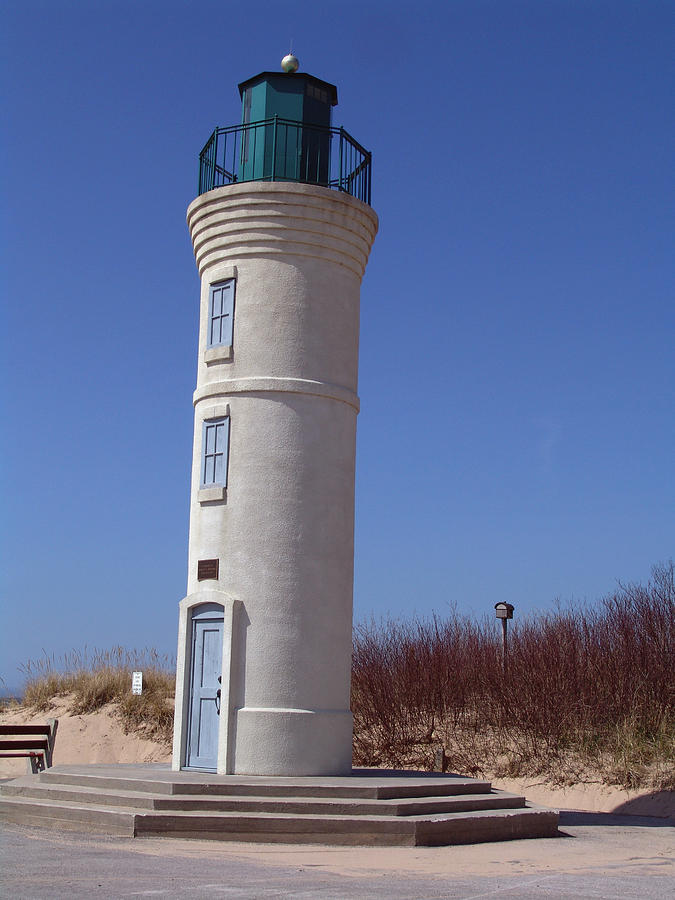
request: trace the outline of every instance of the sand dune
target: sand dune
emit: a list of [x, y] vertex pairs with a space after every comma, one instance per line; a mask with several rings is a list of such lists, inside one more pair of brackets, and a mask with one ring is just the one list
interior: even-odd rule
[[[36, 713], [28, 711], [22, 707], [13, 707], [0, 714], [0, 723], [43, 723], [49, 718], [58, 718], [58, 724], [52, 764], [132, 763], [145, 762], [170, 762], [171, 752], [168, 746], [141, 737], [136, 734], [124, 734], [122, 724], [114, 714], [114, 707], [109, 705], [93, 713], [78, 715], [67, 713], [69, 698], [57, 698], [50, 712]], [[16, 776], [26, 774], [26, 759], [0, 759], [0, 777]]]

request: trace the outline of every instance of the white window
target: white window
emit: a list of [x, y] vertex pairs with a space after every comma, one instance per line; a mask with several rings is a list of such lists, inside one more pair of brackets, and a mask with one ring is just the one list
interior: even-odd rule
[[210, 285], [207, 345], [208, 348], [232, 345], [235, 283], [234, 278], [229, 280]]
[[229, 449], [229, 429], [230, 421], [229, 416], [221, 418], [203, 421], [201, 481], [201, 488], [215, 486], [227, 486], [228, 455]]

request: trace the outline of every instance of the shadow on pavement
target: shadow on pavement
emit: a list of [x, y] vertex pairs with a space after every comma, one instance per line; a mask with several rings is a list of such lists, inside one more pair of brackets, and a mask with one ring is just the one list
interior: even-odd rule
[[559, 822], [561, 827], [570, 826], [607, 826], [640, 827], [675, 827], [675, 819], [647, 816], [598, 812], [599, 813], [570, 810], [561, 810]]

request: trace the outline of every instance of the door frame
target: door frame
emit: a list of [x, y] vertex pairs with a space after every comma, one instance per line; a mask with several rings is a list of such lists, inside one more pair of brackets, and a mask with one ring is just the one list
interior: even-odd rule
[[[216, 772], [217, 766], [219, 734], [219, 719], [215, 720], [216, 744], [214, 755], [207, 764], [199, 764], [195, 762], [197, 748], [192, 747], [193, 730], [195, 725], [195, 715], [199, 716], [201, 724], [201, 710], [197, 710], [195, 702], [195, 678], [199, 661], [196, 650], [200, 649], [200, 654], [204, 655], [204, 647], [197, 648], [197, 637], [200, 630], [198, 626], [213, 626], [221, 631], [219, 652], [220, 656], [218, 677], [222, 683], [222, 637], [224, 633], [224, 609], [221, 604], [213, 603], [205, 603], [192, 607], [190, 619], [190, 657], [188, 661], [189, 673], [189, 698], [187, 714], [187, 729], [185, 763], [185, 768]], [[214, 704], [220, 716], [220, 702], [214, 699]], [[218, 695], [222, 700], [222, 690], [218, 687]], [[202, 640], [205, 631], [211, 629], [201, 628]]]
[[221, 710], [219, 728], [217, 774], [232, 774], [234, 770], [233, 749], [233, 714], [231, 696], [235, 652], [234, 639], [241, 603], [222, 591], [214, 590], [201, 590], [187, 596], [180, 601], [177, 656], [174, 728], [172, 770], [179, 771], [185, 767], [188, 742], [188, 732], [190, 709], [190, 698], [192, 629], [192, 609], [205, 604], [216, 604], [223, 609], [223, 633], [221, 699]]

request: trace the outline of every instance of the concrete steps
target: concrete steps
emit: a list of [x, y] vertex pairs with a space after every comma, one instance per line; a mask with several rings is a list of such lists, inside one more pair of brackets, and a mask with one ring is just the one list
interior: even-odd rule
[[[378, 800], [435, 796], [451, 796], [491, 792], [491, 782], [452, 775], [437, 775], [430, 777], [427, 773], [391, 772], [383, 770], [356, 770], [353, 776], [320, 778], [316, 777], [305, 778], [246, 776], [220, 776], [190, 771], [172, 773], [167, 767], [133, 766], [91, 766], [57, 766], [42, 772], [38, 782], [29, 775], [25, 783], [45, 785], [72, 785], [100, 790], [121, 790], [133, 793], [149, 793], [176, 795], [188, 795], [192, 794], [235, 797], [254, 796], [263, 790], [266, 797], [279, 797], [291, 794], [296, 797], [360, 798]], [[11, 784], [24, 783], [24, 779], [15, 779]]]
[[179, 796], [72, 786], [63, 787], [57, 784], [34, 784], [28, 778], [5, 786], [2, 792], [3, 797], [35, 798], [45, 801], [91, 802], [99, 806], [106, 805], [163, 811], [174, 810], [202, 812], [237, 812], [282, 813], [297, 815], [366, 815], [416, 816], [452, 812], [512, 808], [522, 808], [525, 804], [524, 797], [503, 792], [485, 793], [421, 799], [411, 798], [369, 801], [355, 798], [303, 797], [272, 797], [245, 795], [241, 797], [201, 796], [193, 794]]
[[47, 799], [42, 800], [19, 797], [6, 799], [0, 785], [0, 820], [26, 825], [35, 825], [59, 830], [94, 831], [98, 833], [131, 836], [135, 836], [135, 815], [132, 809], [111, 808], [97, 805], [84, 805]]
[[416, 846], [557, 836], [558, 812], [530, 807], [522, 796], [491, 790], [491, 783], [450, 775], [356, 770], [351, 777], [299, 778], [224, 776], [193, 772], [174, 773], [164, 766], [59, 766], [0, 785], [0, 818], [19, 823], [138, 836], [167, 836], [236, 841]]

